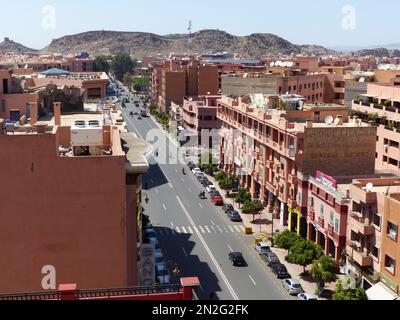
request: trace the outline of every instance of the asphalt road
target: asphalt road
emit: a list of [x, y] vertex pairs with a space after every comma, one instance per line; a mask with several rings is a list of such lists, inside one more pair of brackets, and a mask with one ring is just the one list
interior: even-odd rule
[[[182, 164], [157, 164], [153, 157], [149, 162], [154, 162], [145, 176], [143, 184], [147, 183], [149, 203], [144, 203], [145, 213], [149, 215], [166, 259], [178, 264], [181, 277], [188, 276], [198, 276], [201, 283], [199, 294], [200, 299], [208, 299], [211, 292], [215, 292], [220, 300], [277, 300], [292, 299], [282, 286], [281, 280], [276, 279], [267, 266], [260, 258], [242, 231], [242, 224], [231, 222], [226, 217], [221, 208], [215, 206], [208, 200], [200, 200], [198, 194], [204, 190], [191, 172], [185, 167], [187, 175], [182, 174]], [[159, 127], [149, 118], [137, 119], [137, 116], [131, 117], [129, 113], [137, 108], [131, 103], [121, 109], [128, 125], [129, 130], [144, 138], [150, 130]], [[248, 265], [247, 267], [233, 267], [228, 259], [228, 253], [232, 251], [238, 251], [242, 253]]]

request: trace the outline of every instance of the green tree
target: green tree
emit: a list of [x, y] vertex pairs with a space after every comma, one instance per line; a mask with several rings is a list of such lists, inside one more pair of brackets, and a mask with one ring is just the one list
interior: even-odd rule
[[336, 272], [337, 265], [335, 260], [330, 257], [323, 255], [318, 259], [314, 261], [310, 273], [317, 284], [317, 293], [319, 296], [326, 283], [332, 282], [337, 279]]
[[246, 200], [243, 205], [243, 207], [242, 212], [245, 214], [252, 214], [253, 216], [253, 223], [255, 220], [255, 215], [260, 213], [264, 208], [264, 205], [260, 202], [255, 202], [250, 200]]
[[220, 172], [216, 173], [214, 177], [218, 182], [223, 180], [226, 179], [227, 175], [224, 171], [218, 171]]
[[134, 77], [132, 82], [133, 84], [133, 89], [136, 91], [143, 91], [147, 89], [149, 85], [150, 82], [149, 77]]
[[336, 287], [335, 291], [333, 295], [333, 300], [368, 300], [367, 294], [366, 293], [364, 289], [360, 287], [357, 283], [352, 281], [353, 280], [349, 277], [345, 277], [341, 280], [340, 280], [336, 283]]
[[240, 207], [240, 204], [244, 204], [247, 201], [251, 201], [251, 196], [247, 191], [247, 190], [243, 188], [239, 188], [238, 193], [235, 200], [239, 205]]
[[283, 232], [278, 234], [275, 239], [275, 245], [279, 248], [281, 248], [289, 251], [289, 250], [294, 244], [295, 243], [301, 239], [299, 235], [297, 233], [287, 230]]
[[111, 65], [111, 69], [112, 71], [115, 75], [117, 79], [121, 81], [123, 80], [123, 76], [127, 73], [131, 73], [132, 69], [138, 64], [127, 54], [119, 54], [115, 56], [114, 55]]
[[320, 246], [316, 245], [314, 242], [300, 238], [299, 240], [295, 241], [289, 250], [288, 257], [288, 261], [295, 264], [299, 265], [303, 267], [303, 273], [307, 272], [306, 271], [306, 266], [310, 264], [315, 260], [322, 256], [323, 252]]
[[97, 56], [95, 62], [95, 71], [100, 72], [104, 72], [109, 73], [110, 69], [110, 65], [108, 61], [111, 58], [108, 56], [103, 55], [101, 56]]

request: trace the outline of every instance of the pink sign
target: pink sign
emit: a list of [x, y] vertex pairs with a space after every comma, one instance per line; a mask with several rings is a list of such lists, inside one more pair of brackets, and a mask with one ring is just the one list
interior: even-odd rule
[[333, 178], [319, 171], [317, 171], [316, 174], [316, 180], [320, 182], [324, 185], [332, 189], [336, 190], [337, 188], [337, 181]]

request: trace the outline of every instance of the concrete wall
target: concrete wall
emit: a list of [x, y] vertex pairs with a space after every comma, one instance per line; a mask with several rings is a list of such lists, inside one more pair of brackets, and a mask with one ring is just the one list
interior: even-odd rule
[[302, 169], [302, 173], [306, 175], [313, 175], [317, 169], [331, 176], [340, 175], [365, 175], [374, 173], [375, 161], [376, 133], [376, 128], [372, 127], [336, 127], [328, 128], [306, 128], [304, 135], [304, 147]]
[[252, 78], [234, 77], [224, 76], [221, 78], [222, 94], [228, 96], [230, 95], [241, 96], [249, 94], [273, 94], [277, 93], [278, 87], [278, 80], [280, 77], [280, 75], [269, 75], [264, 77], [256, 78]]
[[359, 98], [359, 95], [367, 93], [367, 89], [368, 83], [363, 83], [356, 81], [349, 80], [345, 82], [345, 106], [349, 107], [350, 109], [352, 106], [352, 101]]
[[[100, 157], [58, 158], [58, 137], [52, 133], [41, 135], [17, 135], [0, 136], [0, 144], [4, 152], [0, 152], [0, 162], [3, 168], [0, 172], [0, 181], [6, 182], [0, 188], [1, 196], [0, 207], [0, 261], [2, 273], [0, 284], [1, 291], [6, 292], [42, 290], [41, 283], [43, 276], [42, 267], [49, 264], [56, 268], [56, 283], [79, 283], [80, 288], [119, 287], [136, 284], [136, 264], [128, 271], [127, 239], [132, 239], [127, 226], [126, 209], [125, 156]], [[137, 253], [133, 249], [131, 253], [135, 259]]]

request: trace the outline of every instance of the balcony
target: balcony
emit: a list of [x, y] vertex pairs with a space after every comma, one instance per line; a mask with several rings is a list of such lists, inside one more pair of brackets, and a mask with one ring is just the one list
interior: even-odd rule
[[369, 255], [366, 249], [367, 248], [363, 249], [355, 242], [346, 246], [346, 252], [349, 258], [353, 261], [357, 263], [362, 267], [369, 267], [373, 265], [373, 261], [372, 256]]
[[324, 228], [324, 221], [325, 223], [324, 218], [318, 217], [318, 225], [323, 228]]
[[273, 169], [273, 167], [274, 161], [270, 160], [268, 160], [266, 161], [266, 165], [269, 169]]
[[295, 209], [297, 208], [297, 201], [292, 199], [289, 199], [288, 204], [290, 208]]
[[315, 213], [313, 208], [311, 207], [310, 207], [308, 212], [308, 216], [311, 221], [315, 221]]
[[366, 236], [370, 236], [375, 234], [375, 228], [371, 225], [369, 220], [363, 217], [361, 213], [357, 212], [351, 212], [349, 216], [350, 216], [349, 222], [350, 228], [354, 231], [362, 234]]
[[288, 178], [289, 183], [292, 185], [296, 185], [298, 182], [298, 177], [294, 175], [292, 175], [290, 174]]
[[330, 224], [328, 224], [328, 235], [332, 237], [333, 237], [334, 233], [334, 227]]

